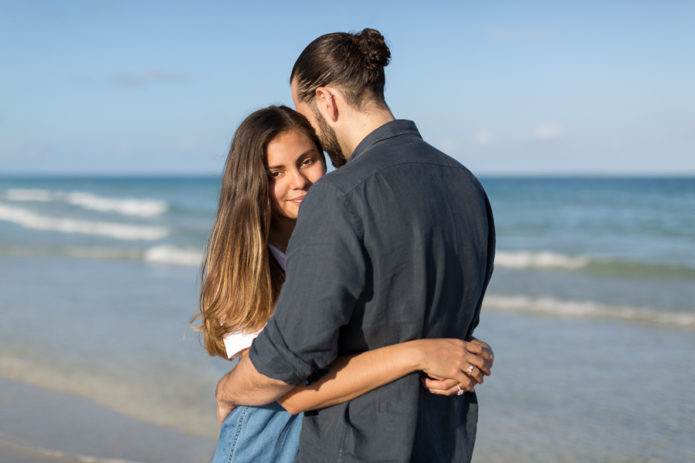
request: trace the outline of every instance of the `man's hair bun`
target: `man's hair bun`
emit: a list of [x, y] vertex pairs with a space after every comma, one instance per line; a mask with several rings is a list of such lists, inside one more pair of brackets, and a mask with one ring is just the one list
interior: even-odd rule
[[360, 33], [353, 36], [365, 59], [365, 65], [369, 67], [386, 67], [389, 63], [391, 54], [389, 49], [385, 42], [384, 38], [380, 32], [374, 29], [368, 28], [364, 28]]

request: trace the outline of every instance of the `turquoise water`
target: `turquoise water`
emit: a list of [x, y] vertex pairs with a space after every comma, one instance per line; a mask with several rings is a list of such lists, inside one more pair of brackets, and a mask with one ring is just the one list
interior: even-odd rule
[[[695, 178], [482, 178], [495, 212], [498, 237], [496, 273], [488, 298], [489, 307], [528, 311], [552, 311], [561, 316], [600, 316], [695, 327]], [[64, 178], [56, 179], [6, 179], [0, 182], [0, 256], [56, 256], [100, 260], [135, 260], [157, 265], [198, 266], [214, 215], [218, 189], [217, 178]]]
[[[695, 374], [676, 360], [695, 353], [695, 178], [482, 178], [495, 214], [498, 236], [495, 272], [484, 306], [480, 331], [497, 344], [497, 373], [479, 391], [482, 405], [489, 404], [481, 414], [481, 461], [505, 461], [505, 455], [527, 455], [518, 461], [541, 461], [547, 445], [559, 445], [556, 455], [544, 461], [684, 461], [686, 437], [695, 431], [695, 408], [687, 398]], [[200, 260], [215, 213], [219, 184], [217, 178], [5, 178], [0, 180], [0, 293], [0, 375], [78, 394], [128, 414], [197, 434], [215, 435], [217, 428], [212, 397], [217, 378], [227, 369], [225, 360], [208, 358], [188, 322], [196, 310]], [[640, 414], [639, 398], [664, 392], [670, 392], [661, 399], [669, 415], [659, 416], [659, 407], [646, 407], [647, 421]], [[519, 378], [526, 378], [529, 372], [522, 363], [544, 370], [527, 389], [519, 390]], [[577, 416], [576, 440], [562, 432], [560, 425], [569, 427], [570, 415]], [[654, 428], [662, 429], [649, 445], [633, 438]], [[615, 413], [599, 418], [586, 411], [596, 404]], [[594, 434], [601, 437], [593, 445], [596, 454], [586, 454], [583, 446]], [[650, 350], [641, 349], [639, 342], [655, 332], [661, 342], [650, 339]], [[611, 362], [592, 350], [597, 346], [610, 351]], [[600, 400], [587, 395], [587, 388], [599, 388]], [[586, 372], [592, 383], [581, 382], [577, 372]], [[668, 380], [651, 379], [651, 374], [670, 375]]]
[[495, 213], [498, 235], [498, 251], [495, 277], [489, 294], [488, 305], [507, 310], [536, 311], [575, 317], [604, 317], [695, 328], [695, 179], [689, 178], [536, 178], [520, 179], [484, 179]]

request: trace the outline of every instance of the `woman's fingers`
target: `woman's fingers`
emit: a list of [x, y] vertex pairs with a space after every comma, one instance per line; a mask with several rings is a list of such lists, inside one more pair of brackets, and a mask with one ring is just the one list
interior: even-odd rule
[[494, 356], [492, 350], [486, 342], [475, 339], [468, 342], [455, 339], [448, 339], [444, 340], [431, 340], [435, 343], [430, 347], [436, 351], [431, 351], [428, 357], [428, 367], [423, 370], [428, 376], [422, 378], [422, 384], [430, 393], [447, 396], [460, 395], [467, 391], [473, 391], [475, 386], [483, 383], [484, 375], [489, 375], [493, 364]]
[[482, 375], [490, 376], [490, 370], [487, 361], [480, 357], [475, 355], [470, 354], [465, 357], [464, 363], [462, 365], [462, 369], [466, 374], [478, 377], [479, 374], [482, 380]]
[[478, 373], [472, 373], [476, 378], [481, 370], [483, 374], [489, 374], [489, 368], [486, 360], [477, 354], [470, 352], [469, 348], [474, 344], [457, 339], [440, 339], [438, 340], [428, 340], [429, 346], [429, 352], [425, 357], [426, 359], [423, 371], [429, 375], [435, 377], [451, 378], [457, 379], [459, 372], [464, 372], [469, 375], [468, 371], [471, 367], [478, 370]]
[[452, 379], [436, 379], [427, 377], [423, 377], [422, 383], [424, 387], [431, 391], [434, 390], [447, 390], [456, 387], [457, 381]]
[[463, 371], [466, 376], [473, 379], [476, 383], [483, 384], [483, 376], [484, 374], [482, 369], [478, 368], [471, 364], [470, 363]]
[[492, 349], [488, 344], [481, 340], [474, 338], [469, 343], [476, 346], [480, 349], [480, 353], [485, 357], [492, 362], [494, 359], [494, 354]]
[[469, 351], [474, 353], [483, 361], [483, 365], [477, 365], [484, 370], [484, 374], [489, 376], [492, 367], [494, 362], [494, 355], [489, 345], [483, 341], [474, 338], [467, 343]]
[[[424, 360], [421, 368], [428, 376], [436, 378], [449, 378], [463, 384], [469, 378], [476, 384], [482, 383], [484, 376], [489, 375], [492, 364], [492, 357], [487, 351], [486, 344], [479, 341], [466, 342], [459, 339], [429, 339], [418, 341], [423, 348], [422, 352]], [[437, 390], [449, 390], [451, 387], [441, 388]]]
[[461, 395], [465, 392], [474, 390], [475, 383], [470, 380], [459, 383], [457, 381], [448, 379], [443, 380], [439, 380], [428, 378], [423, 378], [423, 385], [432, 394], [449, 396], [456, 395]]

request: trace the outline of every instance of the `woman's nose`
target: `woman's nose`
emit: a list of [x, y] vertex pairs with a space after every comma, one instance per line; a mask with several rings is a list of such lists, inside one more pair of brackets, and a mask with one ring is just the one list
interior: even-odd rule
[[301, 189], [307, 186], [308, 182], [308, 180], [304, 174], [301, 171], [297, 170], [293, 172], [292, 183], [292, 187], [296, 189]]

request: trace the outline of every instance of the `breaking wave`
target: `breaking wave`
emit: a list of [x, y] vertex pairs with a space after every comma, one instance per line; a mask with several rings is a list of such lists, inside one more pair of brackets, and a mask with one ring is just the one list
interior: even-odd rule
[[664, 277], [682, 277], [691, 278], [695, 277], [695, 267], [682, 263], [664, 263], [644, 261], [632, 261], [606, 256], [588, 256], [584, 255], [574, 256], [548, 251], [523, 251], [497, 251], [495, 258], [495, 267], [518, 270], [533, 269], [540, 269], [589, 272], [593, 274], [610, 275]]
[[484, 300], [483, 306], [488, 309], [500, 311], [532, 313], [577, 318], [603, 318], [627, 321], [660, 324], [688, 328], [695, 328], [695, 313], [660, 310], [656, 308], [609, 305], [591, 301], [575, 301], [563, 300], [547, 297], [533, 298], [519, 295], [513, 296], [487, 295]]
[[203, 253], [199, 250], [188, 248], [181, 248], [170, 245], [159, 245], [146, 250], [144, 254], [144, 260], [150, 262], [154, 263], [178, 265], [191, 266], [200, 266], [203, 258]]
[[12, 189], [6, 191], [4, 197], [6, 200], [13, 201], [23, 201], [46, 202], [57, 200], [56, 194], [45, 190], [37, 189]]
[[502, 251], [498, 251], [495, 256], [495, 266], [506, 268], [520, 269], [529, 268], [555, 268], [573, 270], [587, 266], [590, 261], [589, 257], [574, 257], [547, 251], [534, 252], [530, 251], [520, 251], [514, 252]]
[[157, 240], [165, 237], [170, 233], [166, 227], [136, 225], [113, 222], [90, 221], [86, 220], [61, 217], [52, 217], [39, 214], [33, 211], [6, 205], [0, 203], [0, 220], [11, 222], [27, 228], [65, 233], [95, 235], [124, 240]]
[[10, 201], [33, 202], [43, 202], [60, 201], [86, 209], [102, 212], [114, 212], [122, 215], [144, 217], [151, 217], [160, 215], [167, 211], [168, 205], [165, 201], [140, 198], [114, 198], [99, 196], [91, 193], [79, 192], [69, 192], [51, 191], [39, 189], [10, 189], [5, 192], [4, 198]]
[[103, 212], [115, 212], [124, 215], [147, 217], [160, 215], [166, 211], [168, 207], [166, 202], [157, 200], [125, 198], [119, 199], [102, 197], [87, 193], [74, 192], [67, 194], [66, 198], [68, 203], [92, 210]]
[[166, 244], [162, 244], [142, 250], [135, 248], [111, 247], [77, 246], [20, 246], [6, 247], [0, 246], [0, 255], [37, 257], [44, 256], [60, 256], [84, 259], [109, 260], [141, 260], [155, 264], [174, 265], [198, 267], [202, 264], [203, 252], [193, 248], [182, 248]]

